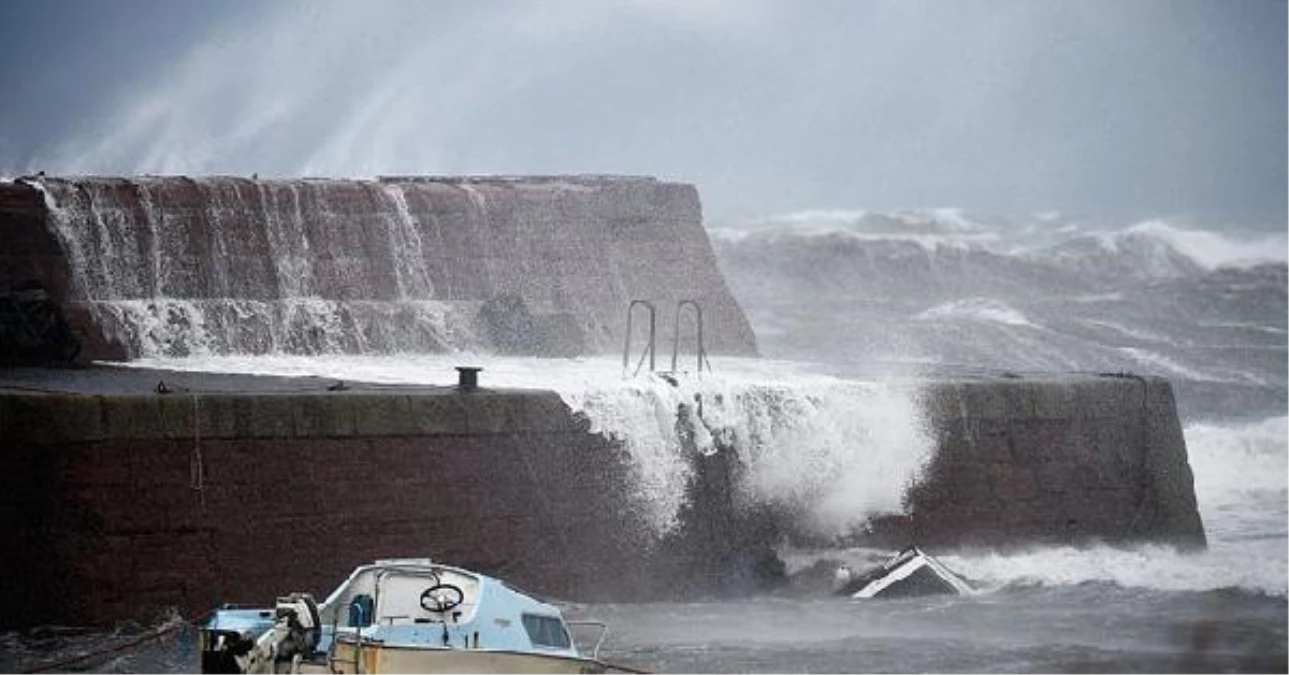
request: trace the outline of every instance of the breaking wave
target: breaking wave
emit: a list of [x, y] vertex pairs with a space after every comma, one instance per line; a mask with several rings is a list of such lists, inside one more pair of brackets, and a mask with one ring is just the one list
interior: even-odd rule
[[[845, 373], [879, 359], [937, 367], [1146, 372], [1172, 379], [1182, 408], [1195, 488], [1211, 549], [1201, 554], [1180, 554], [1168, 548], [1060, 547], [1008, 554], [950, 556], [950, 565], [991, 587], [1028, 583], [1058, 586], [1095, 582], [1170, 591], [1238, 587], [1284, 597], [1286, 582], [1286, 385], [1286, 264], [1229, 265], [1244, 253], [1202, 259], [1170, 239], [1175, 233], [1161, 225], [1139, 225], [1108, 237], [1054, 216], [1032, 232], [1015, 224], [982, 224], [962, 213], [893, 218], [866, 213], [832, 213], [834, 232], [820, 233], [817, 213], [786, 229], [713, 234], [721, 266], [760, 335], [763, 353], [791, 361], [721, 359], [719, 374], [678, 379], [623, 378], [619, 364], [605, 359], [543, 360], [470, 355], [377, 357], [200, 356], [187, 359], [144, 359], [139, 366], [324, 376], [375, 382], [453, 383], [453, 366], [474, 358], [484, 366], [487, 385], [553, 389], [599, 433], [618, 439], [630, 454], [636, 476], [635, 499], [660, 534], [675, 526], [694, 467], [685, 454], [732, 447], [747, 465], [740, 498], [748, 503], [782, 506], [805, 519], [800, 525], [823, 536], [838, 535], [871, 515], [899, 511], [905, 486], [916, 479], [931, 450], [916, 384], [880, 378], [854, 381], [808, 373], [802, 363], [823, 360], [832, 371]], [[677, 430], [677, 411], [694, 427], [692, 441]]]
[[1288, 406], [1286, 328], [1287, 253], [1283, 233], [1218, 233], [1157, 220], [1116, 226], [1052, 214], [1023, 217], [978, 216], [954, 209], [879, 213], [864, 211], [814, 211], [744, 223], [741, 230], [726, 226], [712, 235], [720, 266], [759, 335], [761, 351], [770, 357], [846, 364], [888, 361], [1019, 371], [1139, 372], [1173, 379], [1184, 414], [1192, 418], [1278, 414]]
[[1250, 560], [1247, 552], [1235, 547], [1217, 547], [1202, 553], [1181, 553], [1166, 546], [1150, 546], [1128, 549], [1100, 546], [1084, 549], [1065, 547], [1045, 548], [1023, 553], [943, 556], [942, 560], [952, 568], [988, 590], [1013, 585], [1033, 584], [1053, 586], [1069, 586], [1089, 582], [1109, 582], [1125, 587], [1170, 591], [1204, 591], [1231, 588], [1239, 588], [1286, 597], [1286, 580], [1289, 571], [1284, 558]]
[[929, 252], [941, 247], [962, 248], [973, 246], [993, 253], [1079, 266], [1079, 258], [1124, 257], [1150, 273], [1169, 275], [1182, 271], [1213, 270], [1222, 267], [1246, 267], [1289, 261], [1289, 235], [1283, 232], [1243, 232], [1223, 226], [1221, 232], [1154, 219], [1125, 224], [1065, 216], [1057, 212], [1022, 216], [970, 213], [956, 207], [878, 212], [859, 209], [812, 209], [732, 224], [726, 223], [710, 230], [715, 238], [722, 241], [803, 242], [844, 233], [858, 241], [899, 240], [920, 242]]
[[1206, 269], [1212, 270], [1221, 267], [1249, 267], [1267, 263], [1285, 262], [1289, 254], [1289, 235], [1283, 232], [1270, 234], [1245, 236], [1238, 238], [1210, 231], [1182, 229], [1160, 220], [1151, 220], [1132, 226], [1127, 232], [1153, 237], [1164, 242], [1171, 248], [1181, 253]]
[[1113, 226], [1054, 214], [1021, 218], [979, 217], [958, 210], [882, 213], [837, 210], [806, 212], [748, 223], [744, 229], [713, 232], [719, 262], [759, 335], [763, 354], [786, 359], [826, 359], [838, 369], [883, 359], [929, 367], [1027, 371], [1132, 372], [1164, 376], [1173, 383], [1183, 418], [1198, 502], [1210, 545], [1202, 554], [1181, 554], [1168, 547], [1056, 547], [1008, 554], [960, 555], [945, 559], [951, 566], [991, 588], [1023, 583], [1059, 586], [1096, 582], [1159, 590], [1212, 590], [1231, 586], [1284, 597], [1289, 526], [1287, 479], [1289, 346], [1286, 342], [1287, 275], [1285, 233], [1218, 233], [1157, 220]]
[[914, 316], [915, 320], [930, 321], [949, 319], [962, 319], [996, 323], [1014, 326], [1038, 327], [1030, 321], [1020, 312], [1002, 302], [986, 298], [969, 298], [964, 300], [948, 302], [923, 311]]
[[[808, 373], [790, 363], [722, 358], [719, 373], [666, 379], [654, 376], [624, 378], [619, 362], [600, 358], [561, 360], [555, 369], [548, 360], [458, 354], [451, 356], [209, 356], [182, 359], [150, 358], [133, 361], [130, 365], [183, 370], [325, 377], [378, 383], [453, 384], [455, 366], [468, 361], [483, 366], [487, 386], [555, 390], [574, 412], [587, 416], [592, 431], [621, 442], [633, 459], [635, 502], [645, 506], [645, 515], [659, 535], [676, 527], [693, 469], [689, 452], [714, 453], [720, 445], [736, 451], [746, 469], [740, 495], [746, 504], [782, 506], [803, 517], [800, 528], [824, 536], [841, 535], [876, 514], [901, 512], [903, 493], [930, 457], [932, 442], [923, 418], [918, 387], [908, 382], [857, 382]], [[696, 431], [690, 449], [676, 423], [679, 410]]]
[[1285, 556], [1289, 506], [1289, 419], [1283, 416], [1244, 424], [1195, 423], [1185, 429], [1190, 461], [1195, 477], [1195, 491], [1206, 529], [1215, 546], [1238, 545], [1266, 560], [1283, 560]]

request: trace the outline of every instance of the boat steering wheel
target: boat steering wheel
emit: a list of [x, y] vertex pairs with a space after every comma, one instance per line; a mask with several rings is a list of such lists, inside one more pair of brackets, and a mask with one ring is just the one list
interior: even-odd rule
[[427, 611], [434, 613], [446, 612], [462, 604], [465, 598], [463, 590], [457, 586], [449, 583], [440, 583], [426, 589], [420, 596], [420, 606]]

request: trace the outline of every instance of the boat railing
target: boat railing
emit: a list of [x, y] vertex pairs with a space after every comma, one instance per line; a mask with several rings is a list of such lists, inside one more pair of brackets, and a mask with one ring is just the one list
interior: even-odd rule
[[598, 660], [599, 651], [608, 633], [608, 627], [606, 623], [596, 620], [575, 620], [577, 621], [566, 620], [566, 624], [571, 627], [586, 626], [599, 628], [600, 632], [594, 644], [590, 659]]

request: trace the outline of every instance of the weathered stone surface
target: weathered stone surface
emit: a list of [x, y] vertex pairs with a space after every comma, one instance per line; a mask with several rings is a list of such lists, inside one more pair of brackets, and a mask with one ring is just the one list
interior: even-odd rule
[[[76, 396], [0, 392], [6, 434], [0, 460], [0, 519], [13, 543], [0, 556], [0, 572], [23, 575], [24, 585], [9, 585], [0, 595], [14, 609], [7, 624], [108, 622], [177, 606], [192, 616], [224, 600], [266, 603], [287, 587], [324, 592], [354, 566], [375, 557], [430, 556], [505, 575], [514, 584], [565, 597], [633, 597], [650, 584], [645, 530], [631, 495], [623, 450], [584, 431], [552, 392], [391, 391], [231, 394], [205, 394], [195, 414], [191, 396], [179, 393]], [[21, 419], [40, 419], [75, 404], [106, 418], [109, 441], [53, 432], [42, 426], [8, 424], [14, 410]], [[180, 435], [199, 417], [201, 434]], [[619, 570], [606, 580], [603, 568]], [[328, 414], [342, 422], [321, 422]]]
[[355, 435], [357, 426], [355, 411], [345, 396], [304, 395], [290, 397], [293, 427], [297, 436], [310, 437], [342, 437]]
[[[90, 358], [120, 358], [137, 355], [146, 347], [181, 356], [199, 346], [218, 352], [437, 351], [455, 347], [549, 356], [612, 352], [622, 348], [626, 306], [633, 299], [651, 299], [659, 309], [659, 342], [671, 336], [677, 301], [692, 298], [703, 305], [709, 351], [748, 355], [757, 351], [750, 325], [727, 288], [702, 225], [698, 192], [691, 186], [646, 178], [558, 176], [515, 179], [396, 178], [378, 180], [253, 180], [229, 177], [44, 178], [0, 185], [0, 224], [14, 244], [0, 252], [0, 288], [30, 280], [41, 281], [64, 307]], [[159, 322], [172, 337], [160, 344], [143, 335]], [[50, 211], [35, 184], [43, 187], [57, 209]], [[150, 315], [149, 321], [128, 318], [140, 312]]]
[[1027, 542], [1078, 543], [1089, 540], [1162, 542], [1182, 548], [1204, 548], [1206, 539], [1194, 495], [1193, 479], [1169, 382], [1153, 377], [1053, 377], [1048, 380], [1005, 379], [932, 384], [927, 408], [941, 445], [922, 482], [914, 486], [908, 496], [909, 515], [884, 519], [871, 537], [896, 546], [916, 542], [925, 546], [1016, 546]]
[[[741, 511], [734, 494], [741, 471], [731, 452], [698, 458], [684, 529], [663, 546], [651, 544], [633, 488], [630, 459], [621, 447], [591, 433], [554, 392], [420, 387], [372, 387], [354, 383], [349, 391], [328, 391], [323, 381], [204, 375], [204, 391], [181, 387], [182, 374], [93, 370], [60, 376], [94, 395], [0, 390], [0, 523], [12, 537], [0, 558], [0, 571], [25, 583], [0, 587], [9, 620], [31, 623], [112, 621], [176, 605], [191, 614], [223, 601], [263, 603], [290, 589], [325, 592], [353, 566], [376, 557], [429, 556], [496, 573], [534, 591], [575, 599], [656, 598], [658, 570], [715, 588], [762, 573], [771, 561], [763, 555], [786, 530], [775, 514]], [[1053, 543], [1154, 541], [1194, 548], [1205, 545], [1186, 453], [1168, 382], [1152, 378], [1055, 378], [931, 383], [927, 404], [939, 447], [923, 478], [907, 495], [908, 515], [878, 519], [867, 536], [873, 543], [1003, 547]], [[161, 377], [176, 385], [175, 393], [158, 394], [143, 387]], [[1100, 397], [1121, 403], [1113, 410], [1092, 399]]]

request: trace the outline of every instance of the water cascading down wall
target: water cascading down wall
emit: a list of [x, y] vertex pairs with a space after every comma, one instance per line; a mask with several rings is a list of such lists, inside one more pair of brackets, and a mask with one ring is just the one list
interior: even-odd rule
[[757, 351], [750, 326], [726, 287], [703, 229], [698, 194], [692, 186], [644, 178], [569, 176], [505, 179], [255, 180], [229, 177], [45, 178], [0, 186], [0, 210], [5, 216], [7, 246], [0, 254], [0, 282], [40, 281], [58, 299], [83, 337], [88, 357], [121, 359], [147, 355], [182, 356], [197, 353], [377, 353], [463, 349], [550, 356], [590, 354], [621, 350], [627, 304], [641, 298], [659, 307], [659, 335], [668, 338], [676, 302], [691, 298], [703, 307], [711, 351], [749, 355]]
[[[100, 623], [177, 606], [188, 616], [225, 601], [263, 604], [292, 589], [324, 594], [354, 566], [378, 557], [426, 555], [489, 572], [536, 591], [573, 599], [646, 599], [666, 593], [747, 588], [774, 576], [773, 546], [795, 529], [790, 514], [740, 510], [737, 491], [745, 471], [737, 452], [691, 453], [695, 477], [678, 528], [661, 535], [645, 521], [631, 455], [621, 442], [599, 436], [553, 392], [488, 388], [469, 391], [446, 387], [328, 387], [332, 382], [109, 369], [32, 371], [0, 371], [0, 523], [11, 536], [0, 558], [0, 575], [23, 583], [0, 585], [3, 626]], [[628, 302], [647, 298], [659, 308], [659, 345], [667, 344], [676, 302], [692, 298], [703, 305], [707, 348], [715, 354], [756, 354], [754, 335], [716, 267], [694, 187], [645, 179], [597, 177], [260, 181], [237, 178], [39, 178], [0, 184], [0, 289], [37, 283], [50, 291], [93, 359], [202, 353], [373, 353], [462, 349], [545, 356], [605, 353], [621, 350]], [[1157, 541], [1195, 548], [1205, 541], [1169, 383], [1154, 378], [1055, 376], [1046, 379], [986, 378], [918, 383], [935, 452], [919, 481], [908, 490], [904, 513], [873, 520], [869, 543], [1000, 547], [1037, 542]]]

